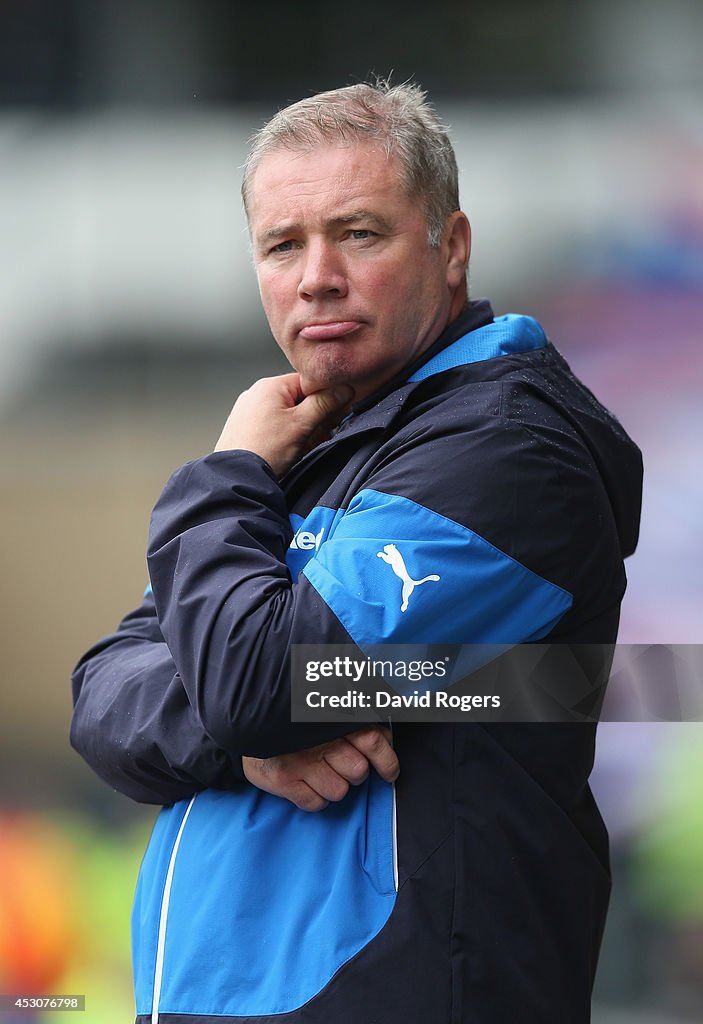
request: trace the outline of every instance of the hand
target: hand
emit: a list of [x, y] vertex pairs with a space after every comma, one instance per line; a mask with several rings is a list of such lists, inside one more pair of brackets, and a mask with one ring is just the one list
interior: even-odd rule
[[242, 449], [258, 454], [268, 462], [277, 475], [282, 475], [303, 455], [328, 438], [347, 410], [354, 396], [353, 387], [343, 384], [306, 395], [301, 390], [300, 377], [296, 372], [280, 376], [261, 379], [241, 394], [235, 403], [216, 446], [215, 451]]
[[366, 777], [371, 766], [388, 782], [394, 782], [399, 774], [399, 762], [391, 744], [390, 731], [386, 728], [371, 726], [319, 746], [296, 752], [264, 759], [242, 757], [242, 763], [245, 776], [254, 786], [274, 795], [287, 799], [303, 810], [312, 812], [324, 809], [330, 801], [341, 801], [347, 793], [350, 785], [359, 785]]

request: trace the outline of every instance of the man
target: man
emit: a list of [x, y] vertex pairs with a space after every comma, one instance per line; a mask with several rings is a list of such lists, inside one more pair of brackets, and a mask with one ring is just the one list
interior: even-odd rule
[[461, 643], [611, 643], [626, 582], [621, 561], [637, 543], [641, 476], [640, 454], [613, 418], [573, 376], [534, 319], [494, 316], [488, 303], [467, 299], [470, 224], [459, 208], [456, 161], [445, 131], [417, 86], [355, 86], [319, 95], [279, 112], [254, 140], [242, 188], [262, 300], [274, 336], [297, 372], [257, 382], [237, 400], [213, 453], [175, 472], [154, 510], [148, 552], [151, 583], [142, 606], [85, 656], [75, 671], [72, 742], [100, 775], [135, 799], [164, 803], [142, 866], [133, 917], [137, 1020], [331, 1024], [585, 1023], [608, 896], [607, 837], [587, 784], [595, 732], [589, 725], [398, 724], [393, 733], [290, 721], [290, 651], [293, 644]]

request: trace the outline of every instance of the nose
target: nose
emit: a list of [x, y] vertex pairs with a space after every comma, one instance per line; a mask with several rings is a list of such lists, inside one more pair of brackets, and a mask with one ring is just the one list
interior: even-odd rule
[[298, 289], [298, 297], [309, 300], [327, 296], [343, 296], [347, 295], [348, 286], [343, 257], [334, 244], [325, 240], [308, 241], [301, 264], [302, 271]]

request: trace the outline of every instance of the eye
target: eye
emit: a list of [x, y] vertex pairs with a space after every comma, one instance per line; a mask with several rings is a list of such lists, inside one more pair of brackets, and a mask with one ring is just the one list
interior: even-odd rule
[[355, 240], [366, 240], [371, 238], [375, 233], [368, 229], [352, 229], [350, 233], [351, 233], [351, 237]]
[[292, 240], [287, 240], [276, 244], [270, 251], [274, 253], [283, 253], [290, 252], [292, 249], [294, 244]]

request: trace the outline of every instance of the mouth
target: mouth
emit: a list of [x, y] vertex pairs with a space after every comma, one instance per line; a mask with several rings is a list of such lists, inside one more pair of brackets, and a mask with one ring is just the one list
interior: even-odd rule
[[322, 341], [328, 341], [346, 336], [358, 330], [363, 326], [363, 322], [355, 320], [348, 321], [339, 321], [310, 323], [303, 326], [299, 331], [299, 335], [307, 340]]

